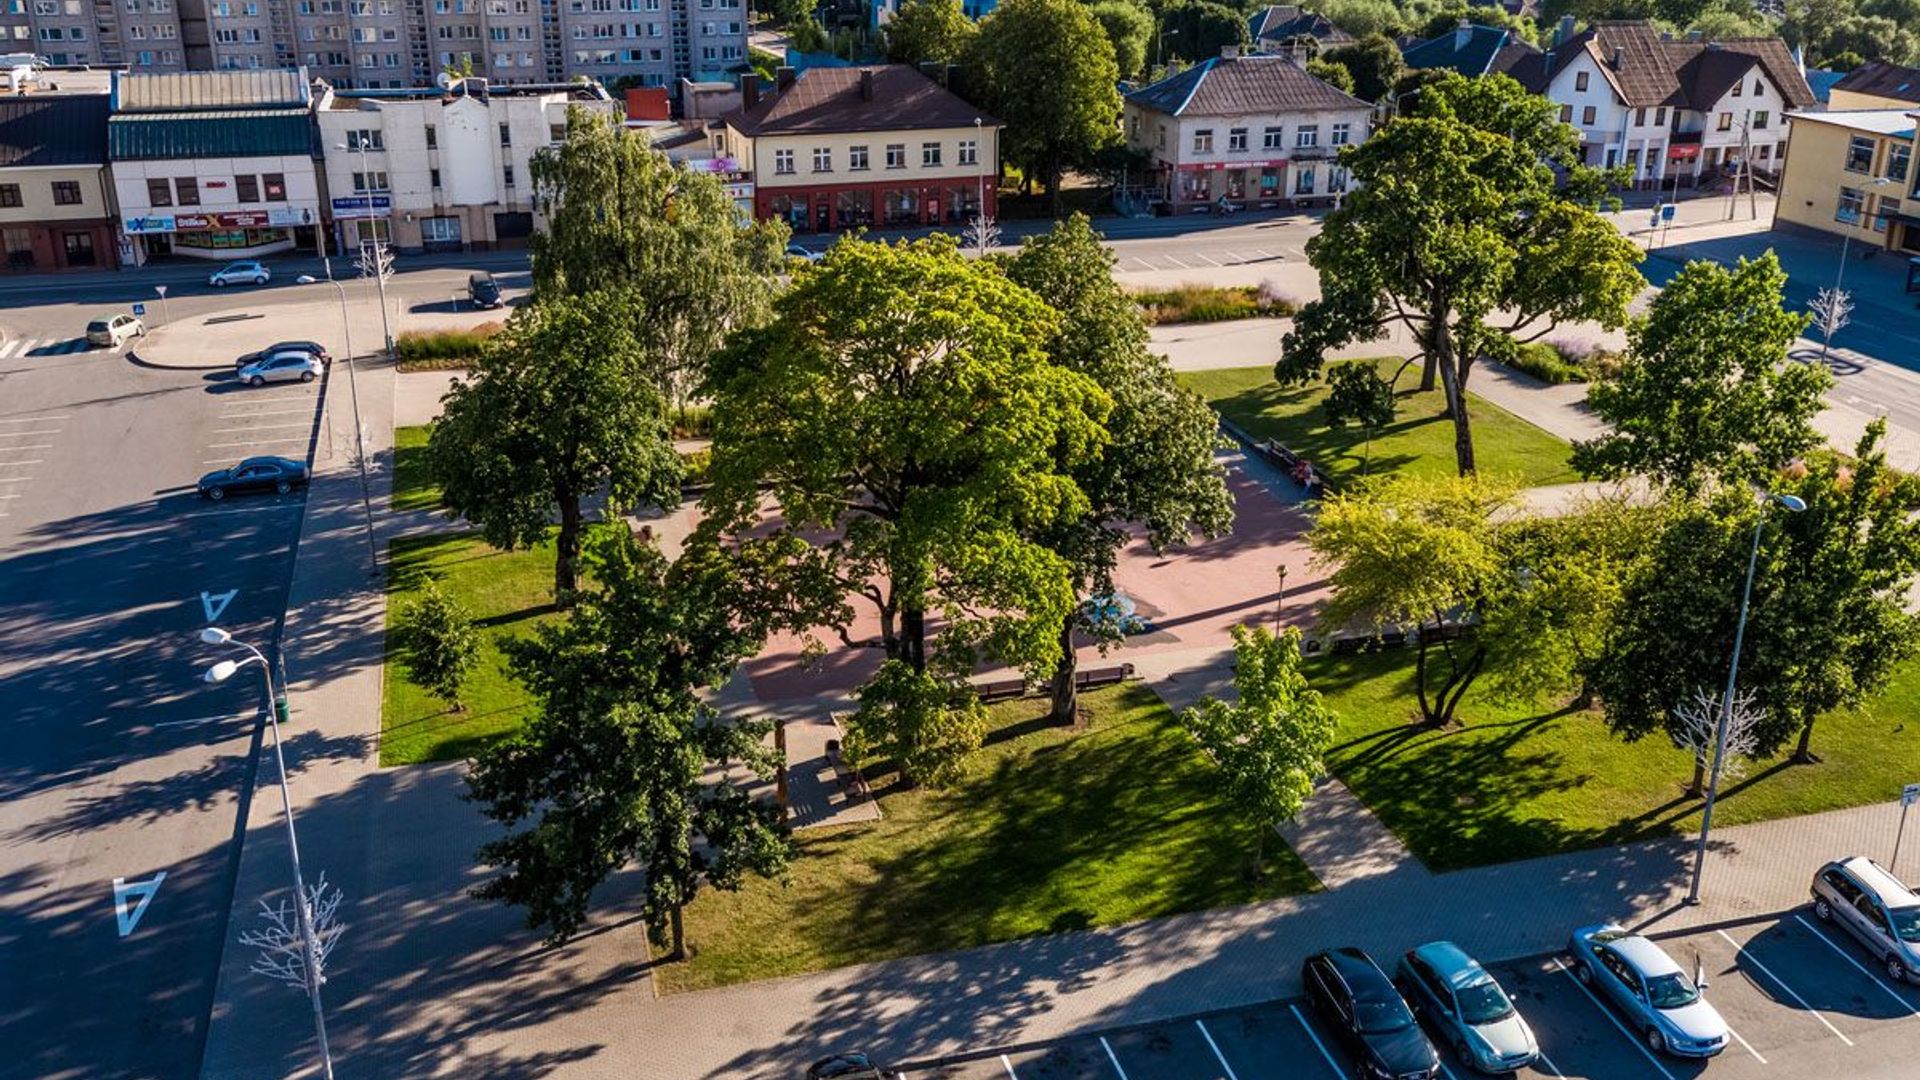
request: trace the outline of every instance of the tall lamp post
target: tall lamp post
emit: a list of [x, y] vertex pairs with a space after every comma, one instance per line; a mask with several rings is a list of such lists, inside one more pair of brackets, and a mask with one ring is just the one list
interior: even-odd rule
[[200, 641], [210, 645], [236, 645], [250, 654], [239, 660], [221, 660], [207, 669], [202, 677], [209, 683], [222, 683], [242, 667], [256, 662], [261, 670], [270, 702], [269, 711], [290, 853], [299, 929], [302, 943], [306, 990], [311, 1003], [324, 1080], [334, 1080], [321, 996], [321, 952], [314, 930], [312, 914], [302, 872], [279, 725], [286, 707], [285, 698], [275, 691], [271, 666], [259, 649], [235, 639], [224, 629], [209, 626], [200, 631]]
[[[1834, 289], [1836, 293], [1840, 292], [1851, 240], [1851, 229], [1843, 235], [1843, 243], [1839, 265], [1837, 270]], [[1866, 181], [1866, 186], [1870, 188], [1886, 187], [1893, 182], [1891, 178], [1883, 176]]]
[[[329, 278], [326, 283], [332, 285], [337, 291], [341, 304], [345, 352], [344, 361], [348, 370], [356, 438], [356, 444], [371, 573], [378, 574], [378, 555], [371, 515], [369, 482], [367, 474], [364, 433], [357, 393], [357, 367], [352, 347], [349, 310], [344, 285]], [[320, 280], [310, 275], [302, 275], [296, 280], [301, 284], [314, 284]]]
[[1759, 515], [1755, 526], [1726, 686], [1720, 702], [1720, 713], [1715, 731], [1714, 747], [1704, 808], [1702, 825], [1687, 903], [1698, 904], [1705, 857], [1734, 702], [1734, 694], [1757, 559], [1759, 540], [1772, 506], [1778, 504], [1790, 512], [1800, 512], [1806, 509], [1806, 503], [1796, 496], [1767, 493], [1761, 496]]
[[[384, 254], [386, 248], [376, 221], [372, 214], [375, 194], [368, 156], [368, 139], [358, 138], [358, 149], [361, 159], [363, 180], [367, 202], [368, 219], [375, 222], [373, 233], [372, 252], [368, 259], [376, 281], [380, 303], [385, 352], [390, 360], [393, 356], [394, 340], [390, 326], [385, 284], [387, 270]], [[343, 144], [335, 144], [335, 149], [348, 150], [353, 148]]]

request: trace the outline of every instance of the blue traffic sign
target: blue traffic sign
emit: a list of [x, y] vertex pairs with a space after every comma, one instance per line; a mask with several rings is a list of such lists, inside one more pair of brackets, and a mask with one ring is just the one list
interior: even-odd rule
[[132, 314], [136, 316], [143, 316], [146, 312], [146, 306], [142, 303], [134, 303], [132, 306]]
[[1661, 205], [1661, 216], [1664, 221], [1672, 221], [1676, 215], [1676, 204], [1669, 203]]

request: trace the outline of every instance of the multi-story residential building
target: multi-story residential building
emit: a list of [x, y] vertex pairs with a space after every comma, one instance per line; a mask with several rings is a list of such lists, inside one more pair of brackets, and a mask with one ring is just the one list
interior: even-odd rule
[[107, 130], [111, 174], [124, 242], [122, 261], [139, 265], [158, 253], [225, 260], [306, 247], [317, 249], [324, 240], [312, 127], [312, 100], [307, 74], [303, 69], [276, 69], [253, 72], [115, 73]]
[[134, 66], [146, 71], [181, 70], [185, 59], [176, 0], [0, 0], [0, 52], [36, 53], [53, 65]]
[[119, 266], [116, 222], [107, 170], [107, 122], [110, 101], [106, 94], [35, 93], [0, 98], [0, 247], [5, 253], [0, 268], [13, 273], [79, 269], [107, 269]]
[[336, 247], [347, 251], [378, 235], [402, 252], [481, 250], [526, 245], [536, 226], [531, 160], [539, 150], [564, 137], [570, 107], [580, 107], [618, 117], [620, 108], [600, 84], [591, 82], [495, 86], [482, 78], [454, 80], [445, 88], [399, 92], [337, 92], [323, 86], [316, 115], [324, 156], [329, 216]]
[[746, 62], [746, 10], [743, 0], [554, 0], [565, 5], [559, 24], [564, 75], [607, 80], [624, 75], [637, 75], [644, 85], [675, 87], [679, 80], [708, 81], [726, 77], [727, 71]]
[[1371, 105], [1307, 73], [1292, 56], [1266, 55], [1238, 56], [1229, 48], [1221, 55], [1124, 96], [1123, 130], [1127, 146], [1151, 157], [1158, 196], [1178, 211], [1203, 208], [1220, 200], [1269, 206], [1332, 201], [1347, 189], [1347, 176], [1334, 161], [1342, 147], [1363, 142], [1370, 133]]
[[988, 216], [997, 212], [998, 138], [1001, 124], [908, 65], [779, 71], [772, 93], [762, 97], [757, 78], [745, 79], [743, 107], [721, 118], [714, 136], [715, 158], [729, 160], [731, 168], [712, 170], [727, 173], [739, 198], [751, 196], [756, 217], [784, 219], [797, 231], [821, 231], [871, 225], [958, 224], [973, 218], [983, 203]]
[[1787, 116], [1790, 142], [1775, 208], [1775, 227], [1811, 229], [1878, 247], [1920, 253], [1920, 170], [1915, 169], [1918, 105], [1899, 108], [1791, 111]]
[[1892, 64], [1874, 59], [1839, 78], [1828, 91], [1827, 106], [1833, 110], [1920, 108], [1920, 68]]

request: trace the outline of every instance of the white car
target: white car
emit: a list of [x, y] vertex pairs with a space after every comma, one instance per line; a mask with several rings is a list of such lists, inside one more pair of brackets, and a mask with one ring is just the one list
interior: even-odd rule
[[209, 284], [214, 287], [224, 287], [231, 284], [248, 284], [259, 285], [267, 283], [270, 279], [270, 272], [264, 265], [256, 261], [243, 261], [232, 263], [213, 273], [209, 279]]
[[1707, 1058], [1719, 1054], [1728, 1044], [1731, 1030], [1717, 1011], [1704, 999], [1705, 979], [1697, 963], [1693, 979], [1653, 941], [1612, 924], [1597, 924], [1574, 931], [1570, 944], [1576, 978], [1621, 1011], [1628, 1025], [1638, 1031], [1651, 1051], [1689, 1058]]
[[324, 372], [322, 361], [312, 353], [301, 351], [288, 351], [270, 355], [240, 370], [238, 377], [245, 385], [257, 387], [269, 382], [297, 381], [309, 382]]

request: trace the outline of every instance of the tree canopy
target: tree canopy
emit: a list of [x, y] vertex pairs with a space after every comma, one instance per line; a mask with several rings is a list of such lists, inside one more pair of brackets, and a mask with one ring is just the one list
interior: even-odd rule
[[1069, 166], [1091, 162], [1096, 152], [1118, 140], [1121, 106], [1117, 85], [1120, 75], [1111, 41], [1088, 8], [1077, 0], [1007, 0], [982, 20], [970, 63], [983, 94], [984, 106], [1005, 123], [1002, 148], [1006, 158], [1047, 183], [1054, 217], [1060, 216], [1060, 177]]
[[1168, 55], [1195, 63], [1218, 57], [1225, 46], [1244, 47], [1250, 43], [1250, 28], [1246, 17], [1238, 7], [1209, 0], [1177, 0], [1161, 8], [1158, 32], [1165, 35], [1164, 46]]
[[952, 65], [962, 61], [978, 31], [977, 25], [964, 13], [961, 0], [905, 0], [884, 27], [887, 57], [890, 62], [915, 64], [926, 62]]
[[1122, 78], [1130, 78], [1145, 72], [1148, 59], [1148, 48], [1155, 31], [1155, 19], [1151, 11], [1137, 0], [1101, 0], [1090, 7], [1091, 14], [1100, 23], [1113, 47], [1117, 68]]
[[1323, 58], [1347, 69], [1354, 83], [1348, 91], [1369, 102], [1378, 102], [1390, 93], [1405, 70], [1400, 49], [1392, 39], [1383, 34], [1375, 33], [1367, 35], [1352, 43], [1328, 50]]

